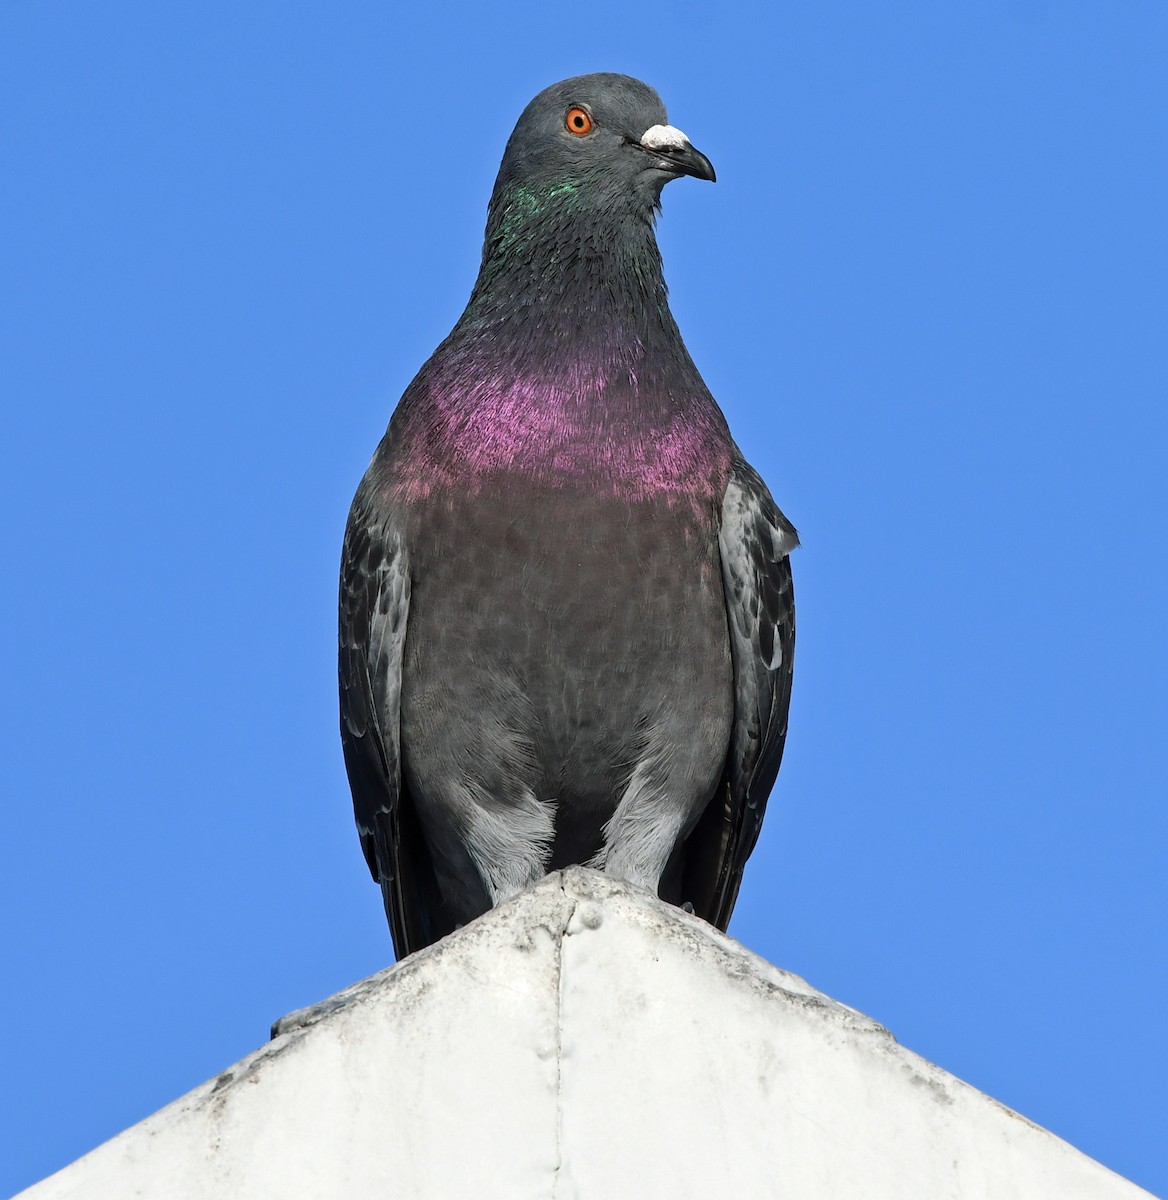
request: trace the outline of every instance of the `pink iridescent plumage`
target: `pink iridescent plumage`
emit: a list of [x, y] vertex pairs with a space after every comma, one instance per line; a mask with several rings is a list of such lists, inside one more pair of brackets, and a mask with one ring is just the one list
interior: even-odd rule
[[443, 486], [476, 486], [487, 477], [512, 474], [552, 487], [596, 486], [631, 500], [660, 495], [708, 494], [712, 482], [729, 470], [730, 446], [720, 412], [663, 396], [658, 389], [645, 396], [639, 379], [653, 376], [642, 364], [644, 352], [640, 346], [590, 362], [560, 362], [554, 372], [514, 374], [482, 367], [473, 356], [455, 356], [418, 384], [400, 414], [402, 446], [394, 486], [417, 498]]

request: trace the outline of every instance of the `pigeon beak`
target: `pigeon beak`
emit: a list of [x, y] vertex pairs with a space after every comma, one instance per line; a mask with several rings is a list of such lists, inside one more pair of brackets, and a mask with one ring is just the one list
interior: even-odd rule
[[717, 181], [713, 166], [706, 156], [694, 148], [684, 133], [671, 125], [656, 125], [645, 131], [638, 145], [658, 161], [658, 165], [678, 175], [688, 175], [711, 182]]

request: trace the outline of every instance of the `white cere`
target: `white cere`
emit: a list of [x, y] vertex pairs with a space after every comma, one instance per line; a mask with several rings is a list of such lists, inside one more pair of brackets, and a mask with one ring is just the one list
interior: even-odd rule
[[641, 139], [641, 144], [645, 149], [655, 151], [679, 151], [689, 149], [691, 144], [687, 136], [680, 130], [670, 125], [659, 125], [653, 126], [646, 130]]

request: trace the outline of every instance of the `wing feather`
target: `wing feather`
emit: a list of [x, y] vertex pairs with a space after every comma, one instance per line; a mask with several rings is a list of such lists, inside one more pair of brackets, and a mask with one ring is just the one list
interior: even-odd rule
[[699, 833], [713, 852], [706, 860], [706, 886], [696, 879], [690, 889], [703, 899], [700, 910], [719, 928], [726, 929], [737, 896], [744, 866], [758, 838], [766, 802], [778, 772], [785, 741], [793, 672], [795, 628], [794, 597], [789, 554], [798, 544], [797, 531], [778, 508], [761, 478], [744, 460], [738, 458], [723, 499], [719, 545], [733, 666], [734, 716], [722, 791], [712, 802]]
[[400, 719], [402, 662], [410, 598], [409, 562], [401, 536], [391, 522], [376, 519], [359, 492], [349, 517], [342, 552], [339, 606], [339, 672], [341, 737], [361, 844], [373, 878], [380, 883], [398, 958], [418, 944], [415, 927], [420, 916], [416, 895], [412, 895], [402, 840], [404, 798], [401, 772]]

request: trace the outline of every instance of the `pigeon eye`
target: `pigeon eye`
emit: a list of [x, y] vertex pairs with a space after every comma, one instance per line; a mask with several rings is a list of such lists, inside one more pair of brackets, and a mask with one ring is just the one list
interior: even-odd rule
[[588, 134], [593, 129], [593, 120], [587, 110], [579, 106], [574, 106], [568, 110], [565, 119], [565, 126], [569, 133], [582, 137]]

